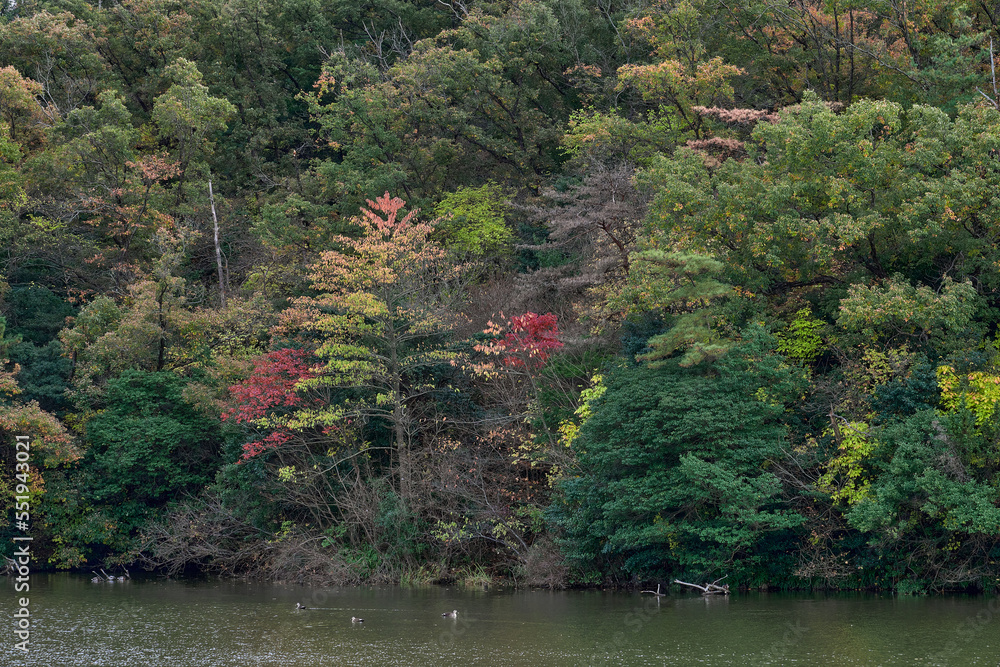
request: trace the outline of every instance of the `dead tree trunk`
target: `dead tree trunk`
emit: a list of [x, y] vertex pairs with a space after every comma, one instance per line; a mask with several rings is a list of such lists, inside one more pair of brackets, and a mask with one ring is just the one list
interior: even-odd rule
[[697, 584], [685, 582], [675, 579], [673, 583], [691, 587], [702, 591], [702, 595], [729, 595], [729, 585], [718, 586], [718, 582], [725, 578], [725, 576], [711, 583], [706, 584], [704, 586]]
[[666, 594], [660, 592], [661, 584], [658, 583], [656, 591], [649, 590], [645, 590], [641, 591], [641, 594], [649, 593], [654, 595], [658, 597], [662, 597], [666, 595]]
[[208, 183], [212, 216], [213, 218], [214, 240], [215, 251], [217, 266], [221, 308], [226, 309], [226, 296], [223, 267], [219, 237], [219, 228], [214, 199], [214, 195], [212, 185], [212, 181], [210, 178]]

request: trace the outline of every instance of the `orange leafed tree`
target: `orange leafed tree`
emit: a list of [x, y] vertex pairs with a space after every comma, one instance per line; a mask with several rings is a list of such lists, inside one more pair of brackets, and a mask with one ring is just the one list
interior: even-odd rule
[[460, 269], [449, 261], [447, 253], [430, 238], [435, 225], [417, 220], [415, 212], [403, 212], [405, 201], [385, 195], [369, 203], [353, 221], [358, 234], [334, 237], [341, 249], [322, 253], [309, 276], [319, 295], [299, 300], [286, 314], [284, 327], [319, 336], [316, 355], [324, 362], [316, 368], [316, 375], [299, 383], [302, 389], [349, 390], [330, 394], [343, 397], [317, 408], [299, 410], [288, 424], [293, 428], [310, 428], [369, 423], [374, 419], [391, 426], [392, 460], [400, 496], [409, 497], [410, 450], [417, 439], [417, 413], [419, 401], [438, 388], [427, 373], [432, 367], [454, 363], [456, 355], [447, 349], [452, 300], [458, 296]]
[[47, 110], [40, 105], [37, 98], [42, 92], [41, 84], [20, 74], [15, 68], [9, 66], [0, 68], [0, 120], [4, 120], [5, 128], [11, 140], [20, 143], [22, 147], [29, 148], [44, 142], [44, 129], [53, 123], [54, 110]]

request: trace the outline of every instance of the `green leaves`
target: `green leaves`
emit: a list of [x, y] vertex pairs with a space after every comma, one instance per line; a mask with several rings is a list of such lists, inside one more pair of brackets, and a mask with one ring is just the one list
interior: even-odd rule
[[416, 41], [406, 57], [397, 60], [383, 72], [343, 52], [334, 53], [325, 64], [315, 93], [304, 96], [332, 154], [315, 168], [324, 177], [332, 199], [343, 201], [342, 214], [349, 215], [366, 199], [386, 191], [405, 192], [412, 203], [420, 204], [462, 187], [479, 187], [488, 181], [538, 185], [541, 176], [555, 167], [554, 153], [560, 137], [559, 123], [566, 114], [562, 71], [571, 63], [560, 47], [559, 25], [550, 9], [539, 2], [523, 2], [499, 16], [474, 9], [458, 27], [432, 39]]
[[778, 337], [778, 351], [793, 359], [808, 362], [814, 359], [823, 352], [824, 346], [822, 337], [820, 333], [825, 327], [825, 322], [812, 318], [810, 309], [799, 309], [789, 326], [786, 333]]
[[103, 398], [104, 409], [87, 422], [88, 459], [92, 461], [91, 469], [101, 477], [93, 491], [95, 500], [112, 503], [126, 499], [148, 505], [156, 505], [174, 498], [178, 492], [195, 490], [211, 479], [213, 468], [211, 464], [217, 461], [219, 443], [216, 427], [183, 399], [184, 380], [169, 372], [151, 373], [129, 370], [110, 382]]
[[235, 107], [225, 99], [211, 96], [202, 81], [202, 76], [195, 63], [183, 58], [179, 58], [165, 69], [164, 75], [171, 84], [165, 93], [156, 98], [153, 106], [152, 117], [157, 126], [160, 137], [170, 142], [174, 150], [174, 157], [179, 164], [182, 175], [192, 161], [212, 154], [214, 145], [210, 138], [213, 134], [226, 128], [227, 121], [236, 111]]
[[871, 282], [871, 288], [852, 287], [844, 305], [843, 326], [860, 331], [864, 317], [881, 336], [920, 336], [922, 331], [958, 331], [970, 323], [978, 298], [967, 279], [985, 272], [985, 262], [996, 257], [991, 233], [982, 221], [1000, 210], [1000, 201], [991, 194], [1000, 188], [1000, 166], [989, 151], [997, 151], [1000, 116], [994, 110], [965, 108], [954, 122], [935, 108], [915, 107], [907, 111], [890, 102], [859, 102], [839, 113], [808, 94], [801, 104], [782, 111], [778, 124], [759, 123], [753, 133], [750, 159], [709, 166], [696, 154], [680, 148], [674, 158], [662, 159], [648, 170], [643, 179], [657, 190], [650, 219], [659, 243], [681, 251], [709, 253], [726, 265], [728, 282], [754, 293], [779, 294], [799, 289]]
[[[993, 570], [985, 566], [1000, 526], [997, 489], [969, 461], [968, 437], [960, 434], [957, 420], [926, 410], [906, 419], [889, 423], [877, 433], [880, 444], [877, 453], [866, 462], [865, 493], [855, 497], [846, 513], [848, 524], [863, 532], [869, 543], [877, 547], [886, 564], [905, 563], [905, 577], [918, 588], [961, 583], [970, 584]], [[975, 563], [971, 567], [959, 563]]]
[[217, 424], [198, 412], [182, 397], [186, 382], [170, 372], [152, 373], [130, 370], [109, 382], [102, 409], [87, 420], [84, 429], [86, 450], [80, 466], [56, 480], [46, 513], [55, 533], [56, 552], [52, 559], [61, 567], [78, 567], [94, 557], [134, 558], [140, 531], [170, 503], [184, 494], [195, 494], [213, 478], [218, 462], [220, 440]]
[[[669, 362], [656, 367], [620, 368], [605, 379], [607, 390], [591, 407], [592, 414], [571, 444], [578, 454], [582, 477], [563, 482], [564, 499], [552, 509], [569, 537], [567, 546], [581, 565], [596, 564], [611, 556], [625, 571], [646, 579], [663, 578], [683, 572], [729, 572], [741, 580], [763, 567], [762, 555], [771, 541], [784, 539], [803, 519], [782, 505], [780, 483], [766, 468], [768, 459], [780, 456], [787, 434], [780, 420], [784, 403], [794, 394], [786, 390], [800, 382], [798, 374], [770, 355], [767, 339], [748, 332], [748, 342], [714, 364], [687, 370]], [[764, 403], [754, 398], [755, 388], [765, 386], [775, 391], [772, 402]]]
[[491, 182], [476, 188], [461, 188], [445, 195], [435, 208], [435, 213], [441, 220], [438, 225], [438, 233], [443, 237], [445, 246], [462, 255], [480, 258], [510, 253], [513, 235], [504, 218], [508, 207], [506, 200], [509, 195], [497, 184]]
[[713, 303], [732, 293], [732, 287], [715, 279], [723, 271], [723, 265], [712, 257], [690, 253], [671, 253], [658, 250], [646, 250], [631, 254], [631, 263], [633, 268], [621, 293], [610, 300], [611, 307], [619, 307], [631, 314], [647, 312], [676, 316], [671, 319], [668, 330], [649, 339], [648, 345], [652, 350], [637, 357], [639, 361], [651, 362], [654, 368], [678, 350], [684, 352], [680, 362], [682, 366], [689, 366], [723, 356], [733, 343], [718, 331]]
[[975, 318], [981, 302], [971, 282], [956, 283], [949, 277], [944, 277], [940, 289], [936, 291], [927, 286], [914, 287], [898, 274], [881, 284], [870, 286], [854, 285], [849, 289], [847, 297], [841, 301], [838, 324], [846, 330], [857, 332], [867, 339], [882, 338], [889, 340], [912, 338], [923, 341], [931, 339], [945, 349], [964, 349], [979, 339]]

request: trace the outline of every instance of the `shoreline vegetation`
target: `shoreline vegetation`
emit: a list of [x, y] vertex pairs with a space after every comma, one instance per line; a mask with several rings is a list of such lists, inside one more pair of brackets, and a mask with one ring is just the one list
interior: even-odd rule
[[[32, 568], [118, 572], [127, 567], [306, 583], [627, 588], [646, 591], [692, 582], [717, 594], [760, 589], [882, 590], [903, 594], [1000, 591], [1000, 90], [1000, 21], [985, 4], [799, 2], [688, 0], [565, 0], [316, 2], [312, 0], [26, 0], [0, 6], [0, 496], [9, 515], [19, 497], [31, 507]], [[31, 437], [30, 476], [19, 479], [14, 442]], [[0, 530], [0, 555], [13, 554], [14, 525]]]

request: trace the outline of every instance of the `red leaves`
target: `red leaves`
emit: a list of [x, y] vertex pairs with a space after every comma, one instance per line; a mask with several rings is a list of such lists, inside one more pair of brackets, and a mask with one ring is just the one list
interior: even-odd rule
[[[254, 360], [254, 368], [249, 378], [241, 383], [230, 387], [230, 392], [235, 404], [221, 415], [223, 421], [232, 418], [239, 424], [262, 420], [277, 408], [301, 406], [305, 398], [296, 391], [296, 385], [301, 381], [315, 376], [310, 363], [311, 353], [305, 350], [281, 349], [262, 355]], [[243, 447], [244, 452], [240, 460], [245, 461], [270, 449], [280, 447], [292, 439], [292, 433], [286, 427], [280, 427], [262, 439], [247, 443]]]
[[[560, 349], [564, 344], [558, 340], [557, 315], [550, 313], [540, 315], [531, 311], [519, 316], [512, 317], [507, 326], [490, 320], [488, 328], [482, 332], [494, 338], [486, 342], [475, 346], [476, 350], [489, 356], [502, 356], [504, 366], [525, 368], [531, 371], [539, 369], [554, 351]], [[495, 374], [495, 368], [491, 362], [472, 367], [476, 373], [489, 377]]]
[[307, 360], [310, 356], [309, 351], [292, 349], [282, 349], [267, 353], [255, 359], [253, 371], [250, 377], [242, 383], [230, 387], [230, 393], [238, 404], [223, 413], [222, 419], [234, 418], [239, 424], [263, 418], [269, 410], [278, 407], [293, 407], [302, 404], [302, 397], [294, 390], [298, 382], [315, 376]]
[[273, 432], [261, 440], [245, 443], [242, 448], [244, 452], [239, 462], [243, 462], [272, 448], [277, 448], [288, 442], [292, 439], [292, 435], [286, 428]]
[[541, 367], [552, 352], [561, 348], [564, 344], [558, 340], [557, 316], [551, 312], [543, 315], [528, 311], [524, 315], [512, 317], [510, 321], [510, 330], [503, 340], [499, 341], [499, 346], [507, 352], [503, 360], [505, 365], [519, 367], [532, 366]]

